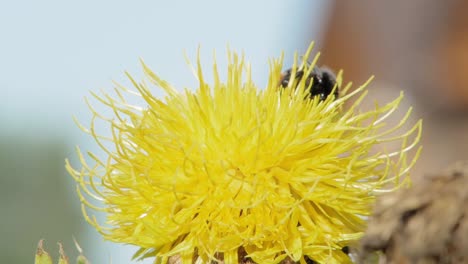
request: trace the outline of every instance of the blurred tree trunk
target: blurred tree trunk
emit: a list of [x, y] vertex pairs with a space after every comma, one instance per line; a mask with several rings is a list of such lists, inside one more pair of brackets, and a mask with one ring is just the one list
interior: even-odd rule
[[[468, 1], [458, 0], [440, 1], [436, 0], [394, 1], [380, 1], [365, 0], [361, 1], [335, 1], [329, 19], [328, 27], [325, 31], [322, 50], [323, 54], [321, 62], [335, 69], [344, 69], [344, 79], [361, 85], [370, 75], [375, 75], [376, 79], [370, 87], [370, 97], [376, 97], [382, 103], [394, 98], [402, 89], [406, 93], [406, 103], [415, 106], [415, 118], [424, 118], [423, 139], [424, 151], [414, 171], [416, 175], [442, 169], [456, 160], [468, 160], [468, 73], [468, 16]], [[373, 105], [373, 99], [365, 101]]]

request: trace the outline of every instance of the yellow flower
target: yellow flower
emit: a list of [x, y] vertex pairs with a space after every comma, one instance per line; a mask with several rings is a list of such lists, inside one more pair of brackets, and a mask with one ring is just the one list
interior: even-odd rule
[[[386, 127], [384, 120], [396, 110], [404, 95], [383, 106], [377, 106], [372, 111], [360, 112], [358, 108], [366, 93], [365, 84], [351, 92], [348, 85], [340, 91], [341, 97], [337, 99], [330, 95], [325, 101], [306, 99], [305, 77], [298, 85], [292, 83], [285, 89], [279, 88], [282, 64], [282, 58], [271, 61], [269, 81], [266, 89], [260, 89], [252, 82], [248, 65], [235, 54], [229, 53], [228, 77], [225, 83], [220, 80], [215, 62], [213, 84], [204, 81], [199, 61], [195, 71], [200, 85], [196, 90], [178, 91], [143, 65], [146, 78], [165, 92], [165, 98], [157, 98], [145, 83], [138, 83], [130, 77], [137, 92], [118, 86], [116, 99], [107, 95], [96, 98], [113, 110], [114, 118], [105, 118], [93, 110], [94, 118], [89, 130], [84, 129], [91, 134], [107, 155], [107, 159], [99, 159], [97, 154], [88, 153], [94, 164], [90, 166], [78, 148], [78, 154], [82, 164], [82, 169], [73, 169], [67, 160], [66, 167], [77, 183], [85, 217], [108, 240], [140, 246], [137, 257], [156, 257], [155, 263], [166, 263], [171, 256], [178, 256], [183, 263], [191, 263], [197, 256], [202, 263], [222, 258], [227, 263], [237, 263], [240, 249], [257, 263], [278, 263], [287, 257], [305, 264], [305, 256], [320, 263], [349, 263], [350, 259], [341, 249], [360, 238], [376, 194], [383, 191], [389, 191], [402, 185], [419, 152], [411, 159], [407, 159], [407, 153], [420, 141], [421, 121], [399, 136], [394, 133], [407, 121], [411, 109], [396, 127]], [[109, 123], [111, 138], [96, 134], [93, 121], [100, 118]], [[141, 96], [147, 105], [144, 109], [131, 105], [124, 99], [123, 91]], [[401, 141], [401, 148], [390, 152], [377, 153], [371, 149], [390, 141]], [[107, 218], [105, 226], [87, 215], [86, 207], [106, 212]], [[300, 66], [309, 72], [317, 59], [310, 66], [305, 62], [311, 51], [311, 46]], [[90, 197], [104, 202], [103, 209], [92, 204]], [[344, 106], [351, 98], [354, 102], [348, 107]], [[341, 87], [341, 75], [337, 80]]]

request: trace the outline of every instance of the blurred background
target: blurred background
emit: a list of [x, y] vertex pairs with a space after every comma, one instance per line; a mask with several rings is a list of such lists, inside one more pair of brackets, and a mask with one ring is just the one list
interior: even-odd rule
[[[74, 115], [82, 124], [88, 124], [91, 117], [83, 98], [100, 89], [111, 93], [114, 82], [130, 85], [123, 72], [128, 71], [138, 80], [142, 78], [140, 58], [158, 74], [178, 88], [196, 88], [196, 81], [184, 61], [184, 51], [193, 62], [199, 45], [203, 64], [209, 73], [215, 49], [221, 73], [226, 65], [225, 53], [227, 45], [233, 50], [244, 53], [251, 63], [253, 78], [261, 88], [267, 83], [268, 60], [285, 52], [285, 68], [292, 64], [294, 51], [303, 53], [311, 41], [317, 41], [316, 51], [323, 52], [318, 64], [345, 71], [344, 79], [360, 85], [372, 74], [377, 77], [370, 87], [369, 105], [376, 99], [383, 103], [395, 98], [402, 89], [406, 93], [405, 105], [414, 107], [413, 119], [424, 118], [423, 153], [413, 172], [414, 177], [444, 168], [455, 161], [468, 159], [468, 79], [465, 74], [468, 64], [468, 3], [461, 0], [374, 1], [366, 0], [357, 2], [337, 1], [252, 1], [242, 0], [226, 2], [202, 0], [194, 1], [96, 1], [65, 2], [56, 0], [32, 1], [20, 0], [0, 3], [0, 150], [0, 202], [1, 206], [0, 229], [0, 263], [32, 263], [38, 239], [44, 238], [50, 254], [59, 250], [55, 242], [62, 241], [70, 257], [74, 258], [73, 236], [93, 263], [128, 263], [136, 248], [107, 243], [83, 220], [73, 181], [64, 168], [65, 157], [77, 165], [74, 147], [79, 144], [82, 149], [99, 152], [91, 138], [80, 131], [71, 119]], [[97, 110], [105, 112], [104, 108], [95, 103]]]

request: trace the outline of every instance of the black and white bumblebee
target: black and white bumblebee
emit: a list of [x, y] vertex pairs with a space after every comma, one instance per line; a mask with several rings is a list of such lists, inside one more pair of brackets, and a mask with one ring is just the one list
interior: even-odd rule
[[[333, 93], [335, 100], [339, 95], [339, 87], [334, 88], [336, 84], [336, 77], [334, 73], [329, 69], [325, 67], [320, 67], [314, 66], [313, 70], [310, 73], [306, 78], [305, 83], [306, 87], [310, 87], [310, 83], [312, 80], [312, 85], [309, 92], [311, 99], [318, 95], [320, 101], [325, 100], [329, 95]], [[294, 78], [291, 78], [293, 73], [292, 69], [288, 69], [288, 70], [282, 73], [280, 81], [280, 86], [284, 88], [288, 86], [289, 82], [296, 80], [298, 84], [304, 76], [306, 72], [302, 69], [296, 70]]]

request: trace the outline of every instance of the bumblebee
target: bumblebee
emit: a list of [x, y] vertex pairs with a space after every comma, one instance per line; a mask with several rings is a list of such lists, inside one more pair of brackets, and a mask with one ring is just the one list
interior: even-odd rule
[[[339, 87], [333, 90], [336, 84], [336, 76], [332, 71], [325, 67], [316, 67], [315, 65], [313, 69], [310, 73], [306, 78], [305, 83], [306, 87], [310, 87], [310, 83], [312, 80], [312, 85], [309, 91], [311, 99], [318, 95], [320, 101], [324, 101], [332, 92], [336, 99], [339, 95]], [[298, 84], [306, 73], [303, 69], [299, 69], [295, 74], [294, 78], [292, 78], [292, 69], [289, 69], [283, 73], [282, 73], [280, 81], [280, 87], [286, 88], [290, 81], [298, 80], [297, 81]]]

